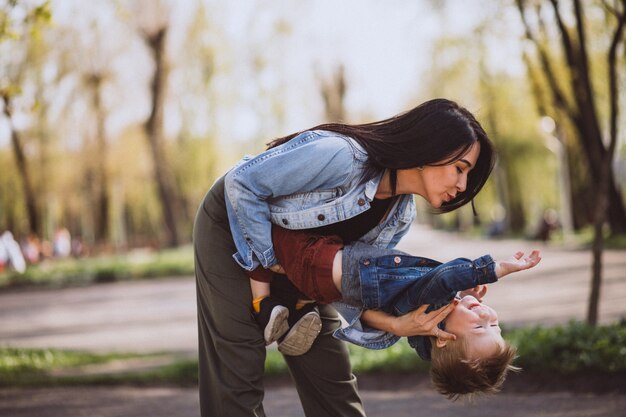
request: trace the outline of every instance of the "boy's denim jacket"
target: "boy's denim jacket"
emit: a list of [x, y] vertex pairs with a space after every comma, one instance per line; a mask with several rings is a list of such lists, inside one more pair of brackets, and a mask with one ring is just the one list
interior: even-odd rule
[[[287, 142], [253, 157], [245, 157], [225, 175], [225, 200], [232, 235], [237, 251], [233, 256], [239, 265], [248, 270], [254, 270], [260, 263], [265, 269], [277, 263], [271, 239], [271, 223], [290, 229], [308, 229], [342, 221], [358, 215], [368, 209], [383, 175], [383, 170], [374, 170], [368, 165], [368, 154], [355, 140], [333, 132], [321, 131], [305, 131]], [[415, 217], [415, 203], [412, 195], [399, 195], [385, 221], [363, 236], [360, 241], [382, 248], [393, 248], [407, 231]]]
[[[411, 256], [401, 251], [379, 249], [358, 242], [344, 247], [342, 258], [342, 302], [332, 303], [348, 323], [347, 327], [338, 330], [333, 334], [337, 338], [369, 349], [381, 349], [389, 347], [398, 341], [400, 337], [384, 331], [368, 327], [360, 321], [361, 313], [367, 309], [381, 310], [396, 317], [410, 312], [425, 304], [430, 304], [428, 312], [452, 302], [457, 292], [497, 281], [495, 273], [495, 263], [489, 254], [474, 260], [459, 258], [443, 264], [427, 258]], [[411, 346], [416, 347], [420, 338], [427, 338], [424, 336], [413, 336], [408, 338]]]

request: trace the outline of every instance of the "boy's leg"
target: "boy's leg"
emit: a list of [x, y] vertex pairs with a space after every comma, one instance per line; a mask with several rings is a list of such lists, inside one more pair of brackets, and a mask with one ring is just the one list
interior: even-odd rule
[[232, 258], [235, 248], [231, 237], [223, 201], [223, 181], [219, 180], [213, 188], [198, 211], [194, 228], [194, 247], [197, 289], [199, 352], [199, 387], [201, 415], [205, 417], [227, 416], [238, 417], [265, 416], [262, 404], [264, 391], [263, 382], [264, 364], [266, 352], [262, 332], [251, 315], [251, 295], [248, 277]]
[[281, 265], [285, 270], [289, 279], [306, 297], [322, 303], [330, 303], [341, 299], [341, 294], [336, 288], [332, 278], [333, 261], [337, 252], [344, 246], [341, 240], [338, 236], [324, 236], [314, 235], [304, 231], [287, 230], [273, 225], [272, 236], [275, 253]]
[[299, 300], [307, 299], [284, 274], [274, 274], [271, 290], [272, 295], [280, 304], [289, 306], [289, 315], [287, 321], [289, 329], [283, 337], [278, 340], [278, 350], [285, 355], [297, 356], [308, 352], [320, 332], [322, 327], [322, 323], [316, 303], [312, 302], [300, 303]]
[[257, 323], [263, 331], [265, 343], [268, 345], [276, 341], [289, 330], [288, 322], [289, 312], [288, 308], [273, 297], [270, 297], [270, 288], [271, 282], [257, 281], [256, 279], [250, 278], [250, 284], [252, 295], [252, 305], [253, 315]]
[[306, 354], [299, 356], [284, 356], [294, 380], [305, 412], [306, 417], [363, 417], [365, 414], [357, 388], [356, 378], [352, 373], [348, 350], [345, 343], [333, 338], [332, 334], [341, 324], [337, 312], [330, 306], [322, 304], [319, 308], [323, 325], [322, 330], [310, 349]]

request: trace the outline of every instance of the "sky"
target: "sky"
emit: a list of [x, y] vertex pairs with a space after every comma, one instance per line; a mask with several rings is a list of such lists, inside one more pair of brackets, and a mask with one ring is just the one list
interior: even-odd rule
[[[350, 117], [377, 119], [388, 117], [415, 105], [418, 98], [423, 98], [423, 80], [427, 73], [434, 40], [441, 36], [468, 33], [482, 15], [484, 0], [450, 0], [443, 2], [432, 0], [341, 0], [242, 0], [238, 1], [200, 0], [214, 25], [222, 53], [216, 58], [218, 73], [214, 78], [212, 88], [218, 105], [210, 109], [198, 104], [198, 112], [212, 112], [212, 117], [197, 117], [192, 124], [198, 135], [209, 129], [230, 140], [246, 141], [257, 138], [261, 132], [271, 135], [285, 134], [321, 123], [323, 115], [323, 105], [319, 90], [319, 77], [329, 77], [340, 64], [344, 66], [347, 81], [346, 108]], [[107, 129], [113, 136], [129, 124], [141, 122], [148, 116], [149, 106], [146, 90], [151, 64], [149, 57], [139, 41], [129, 41], [134, 35], [127, 24], [118, 22], [110, 1], [52, 0], [54, 25], [80, 28], [84, 39], [96, 42], [91, 48], [101, 51], [101, 55], [114, 54], [116, 46], [124, 50], [113, 64], [121, 75], [116, 90], [104, 93], [111, 111]], [[506, 36], [488, 39], [491, 67], [520, 75], [524, 70], [520, 59], [519, 24], [516, 15], [504, 15], [501, 25], [509, 29]], [[190, 47], [184, 43], [184, 33], [198, 9], [196, 0], [171, 0], [168, 16], [171, 27], [168, 46], [171, 59], [175, 60], [177, 53]], [[174, 137], [184, 122], [177, 104], [170, 101], [165, 122], [167, 134]], [[148, 0], [125, 16], [132, 21], [149, 21], [159, 14], [150, 6], [156, 2]], [[171, 94], [181, 102], [185, 100], [184, 83], [172, 73]], [[90, 36], [89, 26], [95, 18], [107, 34], [99, 39]], [[0, 146], [7, 145], [9, 138], [6, 121], [0, 121]], [[265, 67], [260, 73], [255, 69], [254, 58], [260, 55], [265, 58]], [[21, 128], [29, 123], [28, 117], [17, 114], [16, 123]], [[282, 109], [283, 116], [274, 120], [272, 101]], [[85, 131], [77, 128], [70, 132], [79, 141]], [[275, 28], [282, 22], [288, 35], [277, 33]], [[79, 123], [84, 116], [78, 111], [74, 116]], [[57, 116], [63, 115], [59, 106]]]

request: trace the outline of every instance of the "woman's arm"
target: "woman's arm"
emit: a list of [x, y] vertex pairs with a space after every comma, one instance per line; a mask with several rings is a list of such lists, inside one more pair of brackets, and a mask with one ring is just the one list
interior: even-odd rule
[[322, 136], [315, 132], [307, 132], [284, 144], [266, 151], [236, 166], [225, 176], [225, 192], [229, 209], [229, 217], [233, 214], [231, 221], [237, 226], [233, 233], [241, 231], [242, 235], [237, 241], [245, 242], [260, 262], [266, 268], [276, 263], [271, 238], [271, 223], [268, 199], [321, 189], [333, 189], [346, 183], [355, 173], [355, 150], [346, 138], [334, 135]]
[[450, 333], [445, 332], [437, 327], [439, 323], [447, 317], [457, 304], [457, 300], [437, 310], [425, 314], [428, 305], [424, 305], [417, 309], [399, 317], [393, 316], [381, 311], [375, 310], [365, 310], [361, 317], [361, 321], [371, 327], [391, 333], [398, 336], [435, 336], [447, 340], [455, 340], [456, 336]]

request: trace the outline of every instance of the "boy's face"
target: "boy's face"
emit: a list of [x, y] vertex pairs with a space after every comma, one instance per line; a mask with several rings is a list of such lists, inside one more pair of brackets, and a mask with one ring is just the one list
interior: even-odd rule
[[490, 356], [494, 354], [497, 347], [504, 343], [498, 321], [497, 312], [490, 307], [479, 302], [474, 296], [466, 295], [461, 300], [452, 312], [448, 316], [445, 321], [445, 331], [467, 340], [469, 359], [476, 359]]

